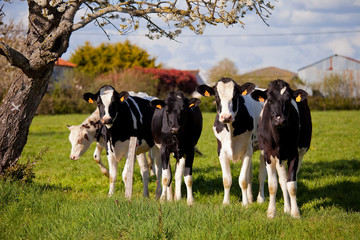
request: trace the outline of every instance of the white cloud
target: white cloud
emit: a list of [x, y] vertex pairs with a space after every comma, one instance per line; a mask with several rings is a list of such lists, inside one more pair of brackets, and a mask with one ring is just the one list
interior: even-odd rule
[[332, 40], [325, 45], [326, 47], [327, 48], [334, 53], [347, 56], [352, 56], [354, 49], [352, 45], [350, 40], [347, 38], [340, 38]]

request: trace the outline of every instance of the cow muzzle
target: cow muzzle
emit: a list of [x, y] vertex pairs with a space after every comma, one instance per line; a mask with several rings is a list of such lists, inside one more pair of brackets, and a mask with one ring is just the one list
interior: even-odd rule
[[231, 114], [221, 114], [220, 117], [220, 121], [224, 123], [229, 123], [233, 122], [233, 118]]
[[172, 127], [170, 131], [172, 135], [173, 134], [175, 135], [179, 133], [179, 127]]
[[281, 116], [276, 116], [273, 121], [274, 126], [277, 128], [282, 128], [286, 126], [287, 126], [287, 121], [285, 117]]
[[101, 120], [102, 124], [112, 124], [112, 118], [107, 117], [103, 117]]
[[80, 158], [74, 155], [70, 155], [70, 159], [74, 160], [75, 161], [79, 159]]

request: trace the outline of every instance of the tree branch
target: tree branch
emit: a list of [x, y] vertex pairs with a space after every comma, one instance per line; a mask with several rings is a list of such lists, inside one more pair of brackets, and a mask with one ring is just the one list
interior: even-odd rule
[[32, 69], [27, 58], [21, 53], [14, 49], [9, 46], [3, 42], [0, 42], [0, 54], [6, 57], [10, 64], [21, 69], [26, 73], [32, 72], [31, 71]]

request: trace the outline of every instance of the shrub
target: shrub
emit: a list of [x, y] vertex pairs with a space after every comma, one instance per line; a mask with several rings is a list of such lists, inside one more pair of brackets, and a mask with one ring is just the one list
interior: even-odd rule
[[36, 156], [34, 156], [32, 160], [28, 158], [26, 163], [23, 163], [17, 162], [11, 166], [5, 169], [4, 171], [0, 176], [1, 179], [12, 182], [17, 181], [24, 183], [31, 183], [35, 177], [35, 173], [34, 173], [33, 169], [35, 165], [42, 157], [48, 150], [48, 147], [46, 147]]
[[215, 99], [212, 95], [211, 97], [203, 97], [199, 100], [201, 100], [200, 108], [202, 112], [216, 112], [216, 106]]
[[308, 99], [308, 103], [311, 110], [324, 110], [322, 111], [329, 110], [359, 110], [360, 108], [360, 99], [356, 98], [348, 98], [338, 97], [334, 98], [314, 97], [309, 97]]

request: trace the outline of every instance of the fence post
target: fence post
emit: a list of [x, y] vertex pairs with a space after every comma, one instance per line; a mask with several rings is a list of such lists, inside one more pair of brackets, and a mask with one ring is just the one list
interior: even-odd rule
[[125, 197], [129, 200], [130, 200], [132, 195], [133, 179], [134, 166], [135, 158], [135, 154], [137, 139], [137, 137], [130, 137], [129, 148], [127, 158], [126, 160], [128, 164], [127, 165], [125, 185]]

